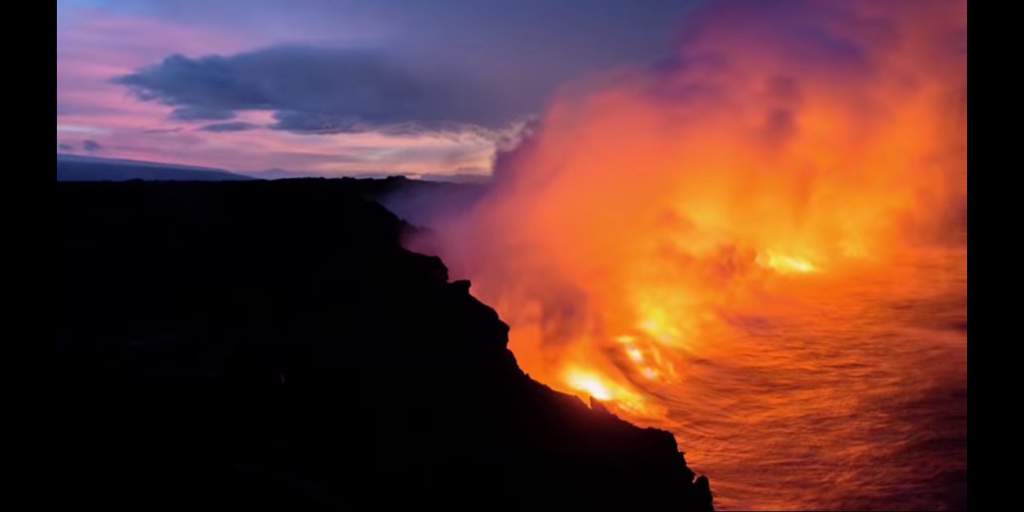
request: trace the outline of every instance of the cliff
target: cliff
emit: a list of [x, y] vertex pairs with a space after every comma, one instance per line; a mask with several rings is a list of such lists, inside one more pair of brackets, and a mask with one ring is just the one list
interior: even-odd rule
[[711, 498], [706, 478], [695, 478], [670, 433], [635, 426], [529, 379], [518, 367], [507, 345], [508, 328], [493, 310], [471, 297], [469, 282], [450, 282], [441, 260], [403, 250], [398, 241], [406, 224], [367, 197], [366, 185], [353, 180], [300, 180], [269, 182], [179, 183], [58, 183], [59, 288], [56, 350], [56, 425], [63, 494], [78, 504], [118, 509], [235, 509], [254, 508], [349, 510], [431, 509], [452, 510], [710, 510]]

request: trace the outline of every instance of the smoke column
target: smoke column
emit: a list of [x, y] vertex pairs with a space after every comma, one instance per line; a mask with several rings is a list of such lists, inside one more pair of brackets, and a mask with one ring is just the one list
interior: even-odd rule
[[690, 15], [673, 54], [651, 65], [614, 70], [563, 87], [519, 146], [497, 157], [492, 187], [471, 209], [433, 220], [434, 234], [408, 241], [412, 248], [441, 255], [456, 277], [471, 278], [475, 295], [496, 308], [511, 328], [511, 348], [525, 371], [556, 389], [602, 400], [628, 417], [657, 419], [667, 410], [655, 389], [679, 381], [680, 364], [713, 352], [715, 345], [730, 337], [747, 313], [813, 301], [822, 293], [840, 294], [867, 272], [897, 272], [898, 264], [964, 248], [966, 236], [966, 2], [734, 2], [711, 3]]

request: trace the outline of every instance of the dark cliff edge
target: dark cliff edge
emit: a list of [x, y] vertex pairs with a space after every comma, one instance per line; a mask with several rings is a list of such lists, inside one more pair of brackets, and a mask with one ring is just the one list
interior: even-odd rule
[[59, 293], [57, 313], [56, 399], [52, 406], [60, 500], [112, 509], [447, 510], [711, 510], [708, 480], [694, 477], [670, 433], [635, 426], [529, 379], [506, 347], [508, 328], [493, 310], [471, 297], [469, 282], [450, 282], [441, 260], [403, 250], [398, 239], [408, 226], [367, 196], [383, 185], [346, 180], [298, 180], [269, 182], [179, 183], [58, 183]]

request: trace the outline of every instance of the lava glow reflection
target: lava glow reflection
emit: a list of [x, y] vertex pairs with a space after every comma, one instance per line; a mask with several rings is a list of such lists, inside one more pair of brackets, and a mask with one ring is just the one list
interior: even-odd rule
[[762, 265], [784, 273], [810, 273], [817, 270], [813, 264], [806, 260], [790, 256], [782, 255], [772, 252], [768, 252], [763, 255], [759, 255], [757, 262]]

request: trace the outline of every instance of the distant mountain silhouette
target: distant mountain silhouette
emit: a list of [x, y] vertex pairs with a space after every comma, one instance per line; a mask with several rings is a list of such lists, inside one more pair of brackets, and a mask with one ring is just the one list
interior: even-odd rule
[[458, 173], [452, 174], [438, 173], [434, 174], [428, 173], [422, 173], [411, 176], [418, 180], [438, 182], [465, 184], [483, 184], [490, 181], [491, 176], [478, 174], [466, 173]]
[[695, 478], [669, 432], [635, 427], [604, 410], [535, 382], [521, 371], [508, 347], [508, 328], [493, 310], [472, 297], [468, 281], [450, 282], [441, 260], [404, 250], [398, 240], [411, 227], [371, 199], [411, 181], [397, 178], [385, 180], [298, 180], [227, 183], [58, 183], [60, 287], [57, 317], [56, 412], [59, 492], [83, 509], [95, 504], [106, 510], [604, 510], [710, 511], [711, 499], [707, 478]]
[[[272, 180], [322, 178], [316, 174], [304, 171], [293, 171], [276, 168], [263, 171], [235, 172], [220, 169], [165, 163], [96, 157], [80, 155], [57, 153], [57, 181], [128, 181], [133, 180], [156, 181], [221, 181]], [[490, 178], [486, 175], [474, 174], [431, 174], [414, 175], [409, 180], [431, 182], [478, 184], [485, 182]], [[388, 177], [388, 173], [357, 173], [352, 177], [366, 179], [383, 179]]]
[[[487, 175], [466, 173], [437, 173], [406, 173], [407, 179], [418, 181], [467, 184], [479, 184], [486, 183], [491, 177]], [[304, 171], [292, 171], [276, 168], [263, 171], [246, 172], [244, 175], [259, 179], [273, 180], [286, 179], [298, 179], [324, 176]], [[349, 174], [349, 177], [364, 179], [382, 179], [391, 175], [386, 172], [357, 172]]]
[[249, 180], [253, 178], [218, 169], [129, 160], [57, 154], [57, 181], [118, 181], [139, 180], [162, 181], [228, 181]]
[[313, 175], [280, 169], [275, 168], [263, 171], [246, 172], [245, 175], [255, 178], [269, 180], [302, 178], [307, 177], [313, 177]]

